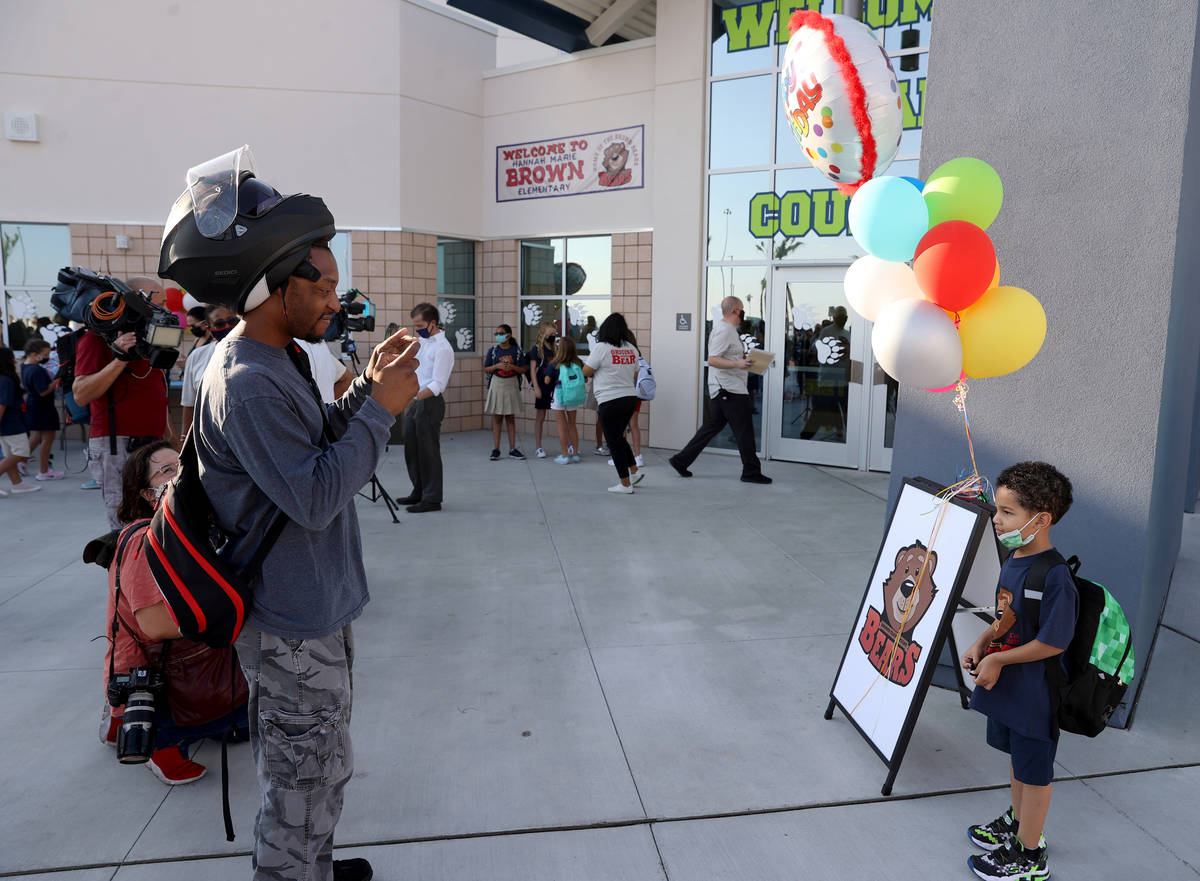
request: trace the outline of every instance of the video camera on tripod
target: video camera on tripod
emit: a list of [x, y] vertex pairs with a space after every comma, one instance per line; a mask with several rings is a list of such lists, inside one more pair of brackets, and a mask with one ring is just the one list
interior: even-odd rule
[[[66, 319], [84, 324], [107, 342], [118, 360], [131, 361], [146, 358], [154, 368], [168, 369], [176, 363], [184, 332], [175, 313], [153, 303], [145, 292], [133, 289], [119, 279], [97, 274], [81, 267], [66, 267], [58, 272], [58, 282], [52, 290], [51, 303]], [[131, 331], [137, 338], [136, 344], [124, 352], [112, 346], [118, 336]]]
[[[324, 337], [326, 342], [341, 340], [341, 349], [344, 354], [355, 356], [358, 346], [351, 337], [351, 333], [362, 332], [372, 333], [375, 329], [376, 321], [376, 307], [359, 290], [352, 288], [339, 295], [340, 310], [332, 317]], [[355, 301], [361, 296], [364, 302]]]

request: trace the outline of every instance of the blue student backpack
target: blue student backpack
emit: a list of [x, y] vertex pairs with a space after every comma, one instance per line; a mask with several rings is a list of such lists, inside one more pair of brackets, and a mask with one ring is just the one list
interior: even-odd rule
[[559, 367], [558, 387], [559, 403], [565, 407], [576, 407], [581, 406], [585, 403], [587, 390], [586, 383], [581, 365], [575, 364], [564, 364]]

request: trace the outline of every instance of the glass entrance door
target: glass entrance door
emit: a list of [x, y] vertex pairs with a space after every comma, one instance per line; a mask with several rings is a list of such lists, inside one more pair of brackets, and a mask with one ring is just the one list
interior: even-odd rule
[[771, 458], [860, 469], [890, 470], [896, 394], [894, 382], [876, 368], [870, 350], [870, 325], [848, 307], [843, 291], [844, 266], [830, 267], [778, 267], [773, 276], [769, 350], [777, 356], [770, 370], [767, 448]]

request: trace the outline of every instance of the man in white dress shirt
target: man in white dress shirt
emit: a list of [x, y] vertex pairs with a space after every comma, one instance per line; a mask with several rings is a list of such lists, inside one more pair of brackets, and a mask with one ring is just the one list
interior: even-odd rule
[[420, 388], [416, 397], [404, 411], [403, 439], [406, 464], [413, 488], [409, 496], [397, 500], [410, 514], [441, 510], [443, 488], [443, 472], [440, 451], [440, 427], [445, 414], [444, 391], [448, 384], [455, 360], [454, 351], [439, 326], [440, 316], [437, 307], [430, 303], [420, 303], [411, 310], [412, 327], [421, 338], [417, 376]]

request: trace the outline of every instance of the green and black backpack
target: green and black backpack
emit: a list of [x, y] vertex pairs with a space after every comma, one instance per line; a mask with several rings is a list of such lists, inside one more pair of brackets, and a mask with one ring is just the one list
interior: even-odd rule
[[1058, 656], [1046, 659], [1046, 668], [1055, 710], [1055, 728], [1093, 738], [1105, 728], [1110, 717], [1120, 703], [1134, 675], [1135, 667], [1131, 631], [1121, 606], [1108, 590], [1100, 584], [1078, 576], [1080, 561], [1075, 555], [1068, 560], [1051, 548], [1034, 562], [1026, 578], [1024, 590], [1024, 609], [1040, 623], [1041, 599], [1047, 573], [1056, 565], [1063, 564], [1067, 566], [1079, 595], [1079, 610], [1074, 635], [1062, 658], [1066, 668], [1065, 677]]

